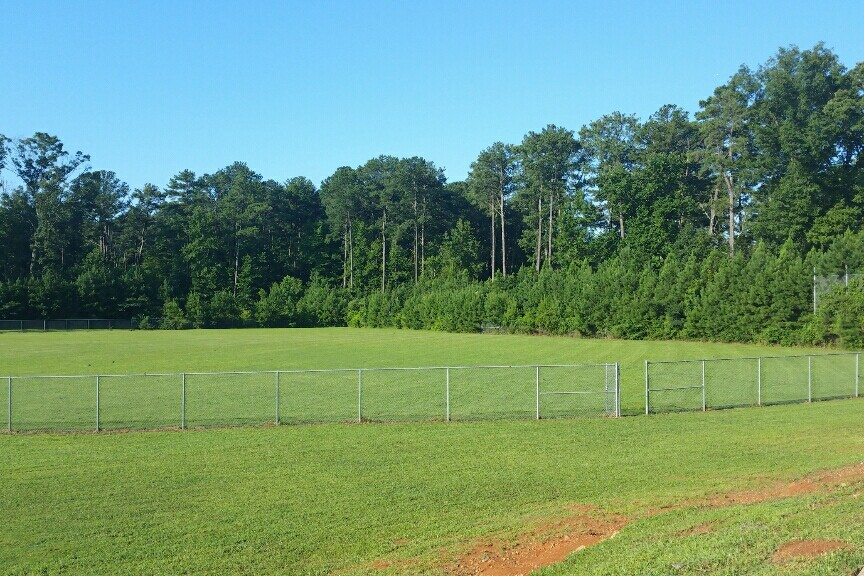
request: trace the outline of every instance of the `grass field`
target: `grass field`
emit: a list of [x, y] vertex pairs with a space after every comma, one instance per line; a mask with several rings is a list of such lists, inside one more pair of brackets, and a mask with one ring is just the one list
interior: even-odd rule
[[[864, 474], [833, 484], [815, 483], [813, 492], [785, 494], [776, 487], [824, 469], [859, 463], [864, 459], [863, 401], [847, 400], [813, 404], [615, 419], [304, 426], [68, 435], [0, 435], [0, 574], [459, 574], [459, 559], [479, 545], [516, 546], [535, 525], [567, 519], [575, 507], [627, 519], [620, 534], [542, 570], [542, 574], [848, 574], [864, 566], [864, 526], [861, 522]], [[600, 341], [552, 338], [337, 329], [293, 331], [52, 333], [0, 335], [0, 372], [17, 375], [442, 365], [621, 362], [624, 406], [641, 406], [643, 359], [801, 353], [795, 350], [735, 345]], [[772, 555], [786, 542], [811, 539], [843, 542], [845, 546], [823, 556], [777, 562]], [[724, 494], [767, 490], [779, 496], [756, 501], [725, 499]]]
[[[248, 330], [144, 331], [17, 333], [0, 333], [0, 376], [202, 372], [308, 369], [367, 368], [445, 366], [621, 363], [622, 408], [623, 413], [638, 413], [644, 410], [644, 360], [701, 359], [701, 358], [820, 353], [825, 350], [787, 349], [769, 346], [688, 342], [643, 342], [507, 335], [452, 334], [415, 331], [333, 328], [325, 329], [281, 330], [253, 329]], [[260, 384], [266, 389], [264, 410], [269, 416], [271, 378]], [[345, 386], [353, 388], [357, 380], [347, 374]], [[175, 382], [165, 382], [164, 387], [177, 387]], [[353, 415], [353, 399], [346, 411]], [[83, 410], [91, 411], [89, 397]]]

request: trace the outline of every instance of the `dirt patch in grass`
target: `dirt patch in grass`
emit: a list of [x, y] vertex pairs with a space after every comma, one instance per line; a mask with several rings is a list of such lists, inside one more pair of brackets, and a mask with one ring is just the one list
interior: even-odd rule
[[580, 508], [577, 513], [556, 522], [542, 524], [510, 541], [492, 540], [478, 544], [446, 568], [447, 573], [462, 576], [511, 576], [528, 574], [535, 570], [561, 561], [572, 553], [612, 537], [629, 522], [627, 518], [602, 514], [598, 511]]
[[714, 531], [714, 522], [704, 522], [704, 523], [694, 526], [688, 529], [682, 531], [677, 534], [677, 536], [682, 537], [704, 534]]
[[842, 486], [849, 482], [864, 480], [864, 462], [836, 469], [819, 471], [805, 477], [800, 480], [785, 484], [777, 484], [758, 490], [732, 492], [711, 497], [705, 502], [696, 504], [711, 507], [719, 507], [758, 503], [819, 492], [838, 486]]
[[[510, 539], [492, 537], [476, 542], [471, 549], [454, 560], [444, 560], [442, 567], [445, 573], [457, 576], [521, 576], [564, 560], [568, 555], [613, 537], [630, 522], [636, 519], [607, 513], [595, 508], [573, 504], [570, 515], [556, 521], [539, 524]], [[864, 480], [864, 462], [839, 468], [819, 471], [791, 483], [775, 483], [760, 490], [739, 491], [710, 496], [648, 511], [639, 517], [648, 517], [667, 512], [697, 506], [713, 508], [760, 503], [796, 496], [826, 491]], [[827, 540], [792, 541], [780, 547], [773, 556], [774, 562], [782, 562], [790, 559], [816, 556], [848, 546], [846, 542]], [[705, 522], [678, 533], [679, 537], [709, 533], [714, 530], [713, 522]], [[394, 568], [394, 564], [383, 561], [378, 561], [366, 567], [375, 570]]]
[[796, 540], [785, 543], [777, 549], [772, 557], [773, 563], [782, 563], [788, 560], [799, 558], [810, 558], [819, 556], [839, 549], [848, 548], [849, 544], [843, 541], [829, 540]]

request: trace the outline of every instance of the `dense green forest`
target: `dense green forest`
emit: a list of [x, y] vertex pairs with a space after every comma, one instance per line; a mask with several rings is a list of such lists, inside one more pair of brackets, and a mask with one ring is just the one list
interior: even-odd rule
[[494, 330], [632, 338], [670, 338], [836, 344], [855, 348], [864, 345], [864, 292], [857, 280], [821, 295], [813, 313], [813, 276], [864, 270], [864, 62], [848, 69], [821, 43], [811, 49], [785, 48], [755, 70], [744, 66], [704, 99], [695, 114], [667, 104], [645, 120], [614, 111], [574, 131], [554, 124], [529, 133], [518, 143], [494, 143], [478, 154], [465, 181], [447, 182], [443, 171], [428, 159], [379, 156], [358, 167], [340, 167], [318, 186], [303, 176], [281, 182], [265, 179], [241, 161], [203, 176], [185, 169], [163, 186], [149, 184], [133, 191], [110, 170], [93, 168], [87, 154], [67, 151], [59, 138], [40, 132], [26, 138], [0, 138], [0, 169], [14, 178], [0, 193], [0, 319], [70, 317], [137, 318], [143, 327], [308, 326], [393, 326], [454, 331]]

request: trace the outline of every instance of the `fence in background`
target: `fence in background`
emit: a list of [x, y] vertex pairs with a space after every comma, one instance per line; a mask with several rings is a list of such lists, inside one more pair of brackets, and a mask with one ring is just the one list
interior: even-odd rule
[[51, 331], [82, 330], [102, 330], [119, 329], [130, 330], [136, 327], [133, 319], [45, 319], [43, 320], [0, 320], [0, 332]]
[[70, 376], [15, 376], [0, 379], [0, 398], [8, 408], [7, 431], [58, 431], [177, 428], [275, 423], [279, 424], [381, 421], [465, 420], [620, 416], [619, 364], [368, 369]]
[[645, 413], [713, 409], [801, 402], [859, 396], [859, 368], [860, 352], [832, 354], [695, 360], [645, 362]]

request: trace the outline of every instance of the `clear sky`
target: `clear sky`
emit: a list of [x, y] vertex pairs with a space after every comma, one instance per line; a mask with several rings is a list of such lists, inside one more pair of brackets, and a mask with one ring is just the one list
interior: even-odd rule
[[691, 112], [743, 63], [755, 69], [786, 45], [808, 48], [823, 40], [849, 69], [864, 58], [864, 1], [744, 1], [702, 0], [641, 2], [519, 1], [248, 1], [0, 0], [0, 133], [17, 139], [41, 131], [57, 135], [69, 150], [90, 153], [92, 168], [113, 170], [134, 189], [149, 181], [161, 187], [183, 168], [209, 174], [239, 159], [267, 178], [280, 181], [303, 175], [318, 184], [341, 165], [357, 166], [378, 155], [421, 156], [446, 169], [448, 180], [462, 180], [479, 152], [496, 141], [518, 143], [526, 133], [553, 123], [573, 130], [616, 109], [645, 118], [666, 102], [676, 104]]

